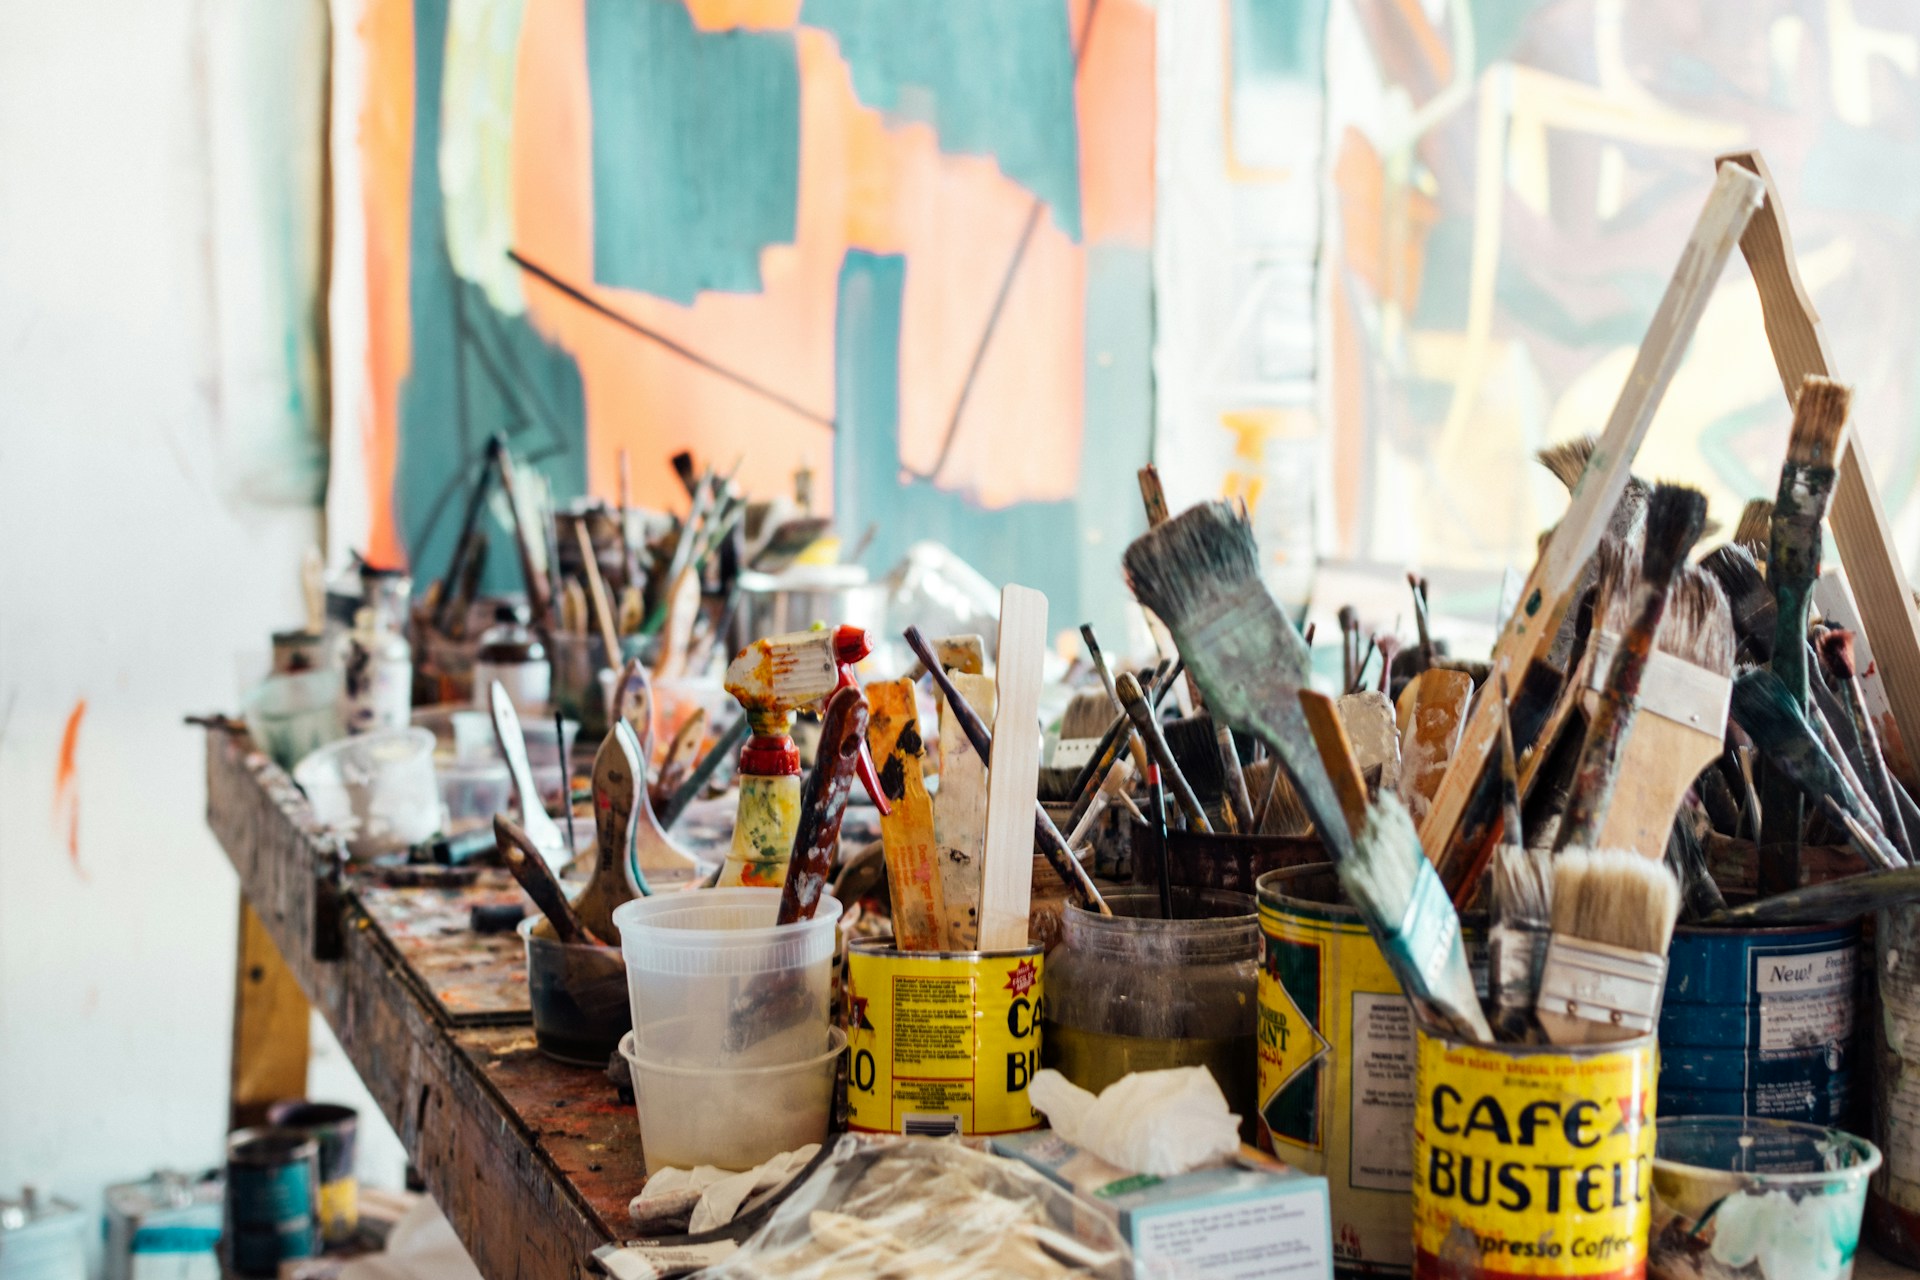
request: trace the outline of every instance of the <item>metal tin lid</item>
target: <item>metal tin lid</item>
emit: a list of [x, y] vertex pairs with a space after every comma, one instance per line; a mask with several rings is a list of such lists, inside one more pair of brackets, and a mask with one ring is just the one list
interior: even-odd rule
[[43, 1197], [36, 1186], [25, 1184], [16, 1200], [0, 1196], [0, 1231], [19, 1230], [78, 1215], [80, 1211], [75, 1205], [55, 1197]]

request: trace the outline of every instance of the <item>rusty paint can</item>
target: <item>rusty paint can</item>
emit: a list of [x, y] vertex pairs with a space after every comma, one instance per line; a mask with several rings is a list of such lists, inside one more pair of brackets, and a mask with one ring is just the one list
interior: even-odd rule
[[1328, 1178], [1336, 1272], [1343, 1277], [1407, 1276], [1412, 1268], [1411, 1203], [1415, 1044], [1411, 1009], [1379, 948], [1353, 908], [1343, 904], [1329, 865], [1271, 871], [1257, 881], [1263, 956], [1258, 979], [1257, 1082], [1260, 1145], [1288, 1163]]
[[1001, 951], [905, 951], [892, 948], [891, 937], [857, 940], [849, 944], [843, 997], [849, 1046], [848, 1126], [851, 1131], [921, 1136], [1009, 1134], [1039, 1128], [1042, 1119], [1028, 1101], [1027, 1087], [1040, 1062], [1043, 947], [1038, 945]]
[[1515, 1280], [1520, 1277], [1577, 1277], [1581, 1280], [1642, 1280], [1646, 1276], [1657, 1081], [1657, 1047], [1654, 1035], [1589, 1046], [1479, 1045], [1416, 1026], [1415, 1111], [1413, 1129], [1413, 1235], [1415, 1280]]
[[1873, 1090], [1869, 1135], [1884, 1155], [1883, 1163], [1870, 1181], [1865, 1226], [1865, 1237], [1877, 1252], [1909, 1267], [1920, 1267], [1920, 903], [1881, 910], [1875, 917], [1873, 982], [1878, 999], [1869, 1003], [1873, 1028]]
[[236, 1131], [228, 1139], [222, 1249], [227, 1270], [244, 1277], [276, 1277], [283, 1261], [317, 1256], [321, 1244], [318, 1226], [319, 1146], [313, 1137], [300, 1131], [273, 1127], [260, 1127]]

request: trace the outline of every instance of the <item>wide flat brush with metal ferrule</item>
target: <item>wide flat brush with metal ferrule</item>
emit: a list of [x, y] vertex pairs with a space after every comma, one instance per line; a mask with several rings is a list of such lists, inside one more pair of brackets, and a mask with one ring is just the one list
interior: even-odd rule
[[1667, 952], [1680, 907], [1680, 885], [1663, 861], [1648, 860], [1634, 851], [1567, 848], [1554, 856], [1552, 903], [1553, 933], [1542, 968], [1535, 1015], [1552, 1044], [1571, 1045], [1614, 1041], [1652, 1032], [1657, 1026], [1667, 967]]
[[1457, 1033], [1487, 1044], [1494, 1038], [1480, 1006], [1462, 942], [1458, 915], [1419, 843], [1417, 832], [1402, 803], [1389, 791], [1371, 803], [1348, 735], [1333, 700], [1312, 690], [1300, 690], [1299, 703], [1342, 809], [1339, 818], [1353, 835], [1353, 852], [1334, 866], [1340, 883], [1368, 926], [1405, 993], [1431, 1006]]
[[1621, 774], [1628, 737], [1637, 722], [1641, 687], [1675, 577], [1679, 576], [1705, 518], [1705, 495], [1684, 486], [1662, 484], [1656, 488], [1648, 504], [1644, 549], [1637, 581], [1633, 582], [1630, 619], [1600, 687], [1581, 752], [1572, 793], [1556, 839], [1556, 850], [1575, 845], [1591, 847], [1605, 825]]
[[[1810, 695], [1806, 639], [1814, 583], [1818, 579], [1822, 552], [1821, 524], [1833, 497], [1838, 454], [1845, 430], [1851, 393], [1846, 387], [1825, 377], [1803, 378], [1795, 403], [1793, 423], [1772, 516], [1766, 575], [1778, 605], [1771, 668], [1805, 715]], [[1785, 779], [1768, 774], [1761, 788], [1763, 812], [1762, 845], [1769, 853], [1759, 864], [1761, 893], [1765, 894], [1796, 888], [1803, 817], [1799, 791]]]
[[1199, 503], [1133, 542], [1123, 556], [1132, 591], [1168, 626], [1214, 717], [1260, 738], [1279, 758], [1336, 864], [1351, 852], [1351, 836], [1296, 697], [1308, 683], [1308, 650], [1301, 636], [1274, 601], [1260, 574], [1258, 550], [1250, 527], [1229, 503]]

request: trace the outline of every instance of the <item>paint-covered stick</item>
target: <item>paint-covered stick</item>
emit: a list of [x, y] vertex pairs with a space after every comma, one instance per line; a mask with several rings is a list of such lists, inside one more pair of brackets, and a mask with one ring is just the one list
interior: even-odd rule
[[584, 926], [599, 937], [618, 937], [612, 918], [613, 910], [637, 895], [630, 867], [630, 852], [636, 793], [645, 789], [644, 769], [632, 729], [625, 721], [617, 721], [596, 754], [592, 777], [592, 800], [595, 825], [596, 859], [592, 877], [572, 906]]
[[857, 687], [837, 688], [826, 704], [814, 767], [803, 786], [800, 817], [787, 867], [777, 924], [788, 924], [812, 918], [828, 883], [848, 794], [869, 719], [867, 702]]
[[[1041, 806], [1035, 802], [1035, 836], [1042, 853], [1065, 883], [1071, 898], [1084, 909], [1110, 915], [1111, 911], [1077, 858], [1072, 854], [1060, 832]], [[991, 769], [992, 734], [954, 685], [917, 626], [909, 626], [904, 633], [905, 641], [925, 665], [928, 673], [945, 696], [955, 721], [960, 725], [981, 761]]]
[[946, 915], [938, 845], [935, 840], [932, 803], [923, 776], [924, 747], [912, 680], [875, 682], [865, 687], [871, 710], [868, 744], [879, 767], [879, 783], [891, 805], [880, 821], [889, 888], [895, 946], [907, 950], [941, 949]]
[[498, 848], [506, 866], [551, 924], [558, 939], [563, 943], [604, 945], [599, 938], [589, 933], [571, 907], [559, 882], [554, 876], [540, 850], [522, 829], [505, 815], [495, 815], [494, 826]]
[[621, 649], [610, 600], [598, 565], [597, 554], [588, 531], [586, 518], [582, 516], [575, 520], [574, 529], [595, 616], [605, 652], [604, 659], [608, 666], [617, 668], [621, 661]]

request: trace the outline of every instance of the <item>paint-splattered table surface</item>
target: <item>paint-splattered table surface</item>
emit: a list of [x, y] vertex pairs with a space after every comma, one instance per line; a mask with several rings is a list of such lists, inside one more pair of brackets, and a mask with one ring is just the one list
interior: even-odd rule
[[[626, 1205], [645, 1180], [636, 1120], [603, 1071], [559, 1065], [538, 1053], [529, 1024], [507, 1007], [520, 944], [512, 933], [480, 943], [454, 925], [480, 899], [498, 895], [489, 880], [462, 887], [384, 887], [340, 862], [337, 842], [317, 823], [296, 787], [242, 735], [216, 729], [208, 733], [208, 822], [238, 872], [243, 893], [309, 1002], [320, 1011], [403, 1143], [410, 1159], [487, 1280], [569, 1280], [587, 1275], [591, 1251], [628, 1233]], [[509, 1021], [519, 1025], [471, 1025], [476, 1021]]]

